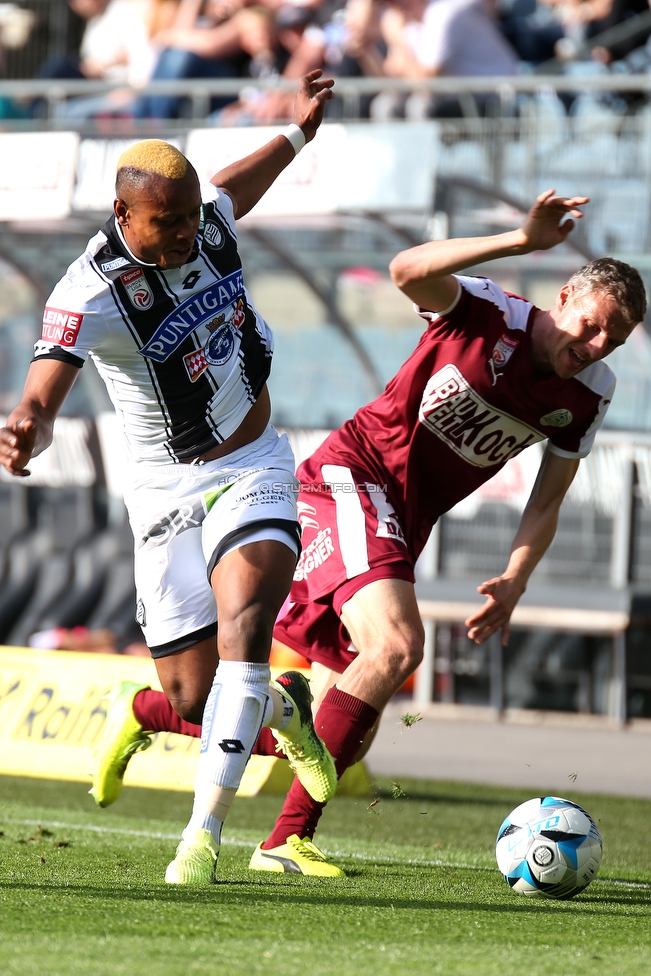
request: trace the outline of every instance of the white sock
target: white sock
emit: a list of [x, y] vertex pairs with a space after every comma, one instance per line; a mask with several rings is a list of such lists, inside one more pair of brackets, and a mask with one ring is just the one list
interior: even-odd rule
[[269, 694], [269, 698], [265, 710], [262, 726], [282, 731], [286, 728], [294, 714], [294, 705], [277, 688], [270, 686], [268, 690]]
[[204, 711], [202, 726], [201, 750], [195, 783], [195, 797], [192, 815], [183, 836], [197, 829], [208, 829], [219, 845], [222, 826], [228, 809], [238, 787], [268, 707], [270, 695], [269, 683], [270, 669], [268, 664], [220, 661]]

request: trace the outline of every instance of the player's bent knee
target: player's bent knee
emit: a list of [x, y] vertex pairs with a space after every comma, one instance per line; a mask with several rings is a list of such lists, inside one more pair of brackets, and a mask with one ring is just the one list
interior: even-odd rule
[[178, 679], [168, 682], [164, 688], [165, 694], [176, 713], [184, 720], [196, 724], [201, 724], [205, 705], [210, 687], [205, 687], [192, 680], [185, 681]]
[[396, 639], [388, 653], [391, 659], [392, 671], [404, 681], [415, 671], [422, 661], [423, 657], [423, 640], [416, 634], [402, 634], [400, 638]]
[[178, 697], [174, 696], [167, 696], [175, 712], [184, 720], [191, 723], [200, 725], [202, 722], [206, 696], [192, 699], [182, 695]]

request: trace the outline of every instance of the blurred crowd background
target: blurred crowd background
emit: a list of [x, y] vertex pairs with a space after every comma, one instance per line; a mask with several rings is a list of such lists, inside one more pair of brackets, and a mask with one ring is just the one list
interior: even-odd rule
[[[26, 78], [107, 81], [117, 87], [112, 93], [68, 99], [59, 112], [70, 119], [109, 117], [172, 119], [184, 114], [184, 100], [175, 95], [151, 97], [137, 92], [151, 80], [220, 79], [295, 79], [315, 67], [340, 78], [394, 78], [414, 81], [414, 92], [389, 90], [367, 97], [360, 114], [374, 119], [452, 117], [464, 114], [460, 98], [418, 90], [418, 82], [435, 77], [513, 76], [522, 73], [555, 74], [645, 73], [651, 64], [651, 13], [647, 0], [266, 0], [24, 0], [0, 4], [0, 76], [10, 79]], [[238, 94], [211, 99], [210, 111], [217, 124], [271, 123], [290, 115], [291, 94], [245, 87]], [[4, 99], [4, 116], [38, 115], [44, 108], [39, 98], [27, 103]], [[492, 111], [488, 95], [476, 103], [480, 115]]]
[[[609, 253], [638, 267], [651, 291], [651, 12], [644, 0], [0, 0], [0, 415], [9, 412], [19, 396], [48, 293], [111, 210], [116, 160], [132, 142], [147, 135], [168, 139], [188, 154], [204, 179], [270, 138], [257, 127], [283, 123], [290, 115], [296, 79], [315, 67], [339, 79], [323, 129], [238, 228], [248, 290], [275, 332], [277, 353], [270, 382], [274, 423], [287, 429], [298, 460], [379, 391], [418, 342], [423, 323], [388, 278], [388, 264], [398, 250], [429, 240], [490, 234], [517, 226], [534, 196], [549, 187], [590, 196], [585, 219], [560, 248], [475, 268], [542, 307], [549, 307], [561, 283], [588, 258]], [[417, 702], [574, 712], [617, 723], [651, 718], [651, 327], [647, 320], [611, 359], [619, 387], [592, 456], [584, 462], [561, 513], [558, 537], [533, 577], [527, 594], [529, 622], [514, 627], [509, 649], [469, 643], [460, 619], [428, 620], [427, 656], [414, 690]], [[121, 496], [122, 455], [115, 417], [95, 368], [88, 362], [65, 405], [52, 449], [34, 461], [32, 477], [18, 483], [0, 473], [0, 644], [146, 654], [135, 619], [132, 544]], [[420, 601], [473, 601], [478, 582], [500, 573], [540, 459], [533, 448], [439, 521], [417, 570]]]

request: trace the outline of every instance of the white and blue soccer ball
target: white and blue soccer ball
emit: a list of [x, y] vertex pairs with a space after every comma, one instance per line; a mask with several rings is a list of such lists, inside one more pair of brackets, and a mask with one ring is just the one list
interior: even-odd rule
[[510, 887], [518, 893], [532, 897], [546, 897], [562, 900], [570, 899], [586, 888], [596, 876], [602, 857], [602, 840], [599, 829], [590, 815], [576, 803], [559, 797], [545, 796], [529, 800], [516, 807], [503, 822], [498, 832], [496, 844], [496, 857], [499, 869]]

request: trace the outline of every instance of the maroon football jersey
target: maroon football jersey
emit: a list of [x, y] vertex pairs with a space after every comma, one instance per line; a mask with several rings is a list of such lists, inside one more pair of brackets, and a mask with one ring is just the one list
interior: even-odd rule
[[506, 293], [490, 279], [456, 276], [461, 287], [453, 306], [439, 314], [418, 308], [417, 312], [429, 323], [416, 348], [380, 396], [362, 408], [324, 443], [297, 473], [303, 482], [323, 464], [343, 464], [366, 473], [382, 486], [401, 521], [410, 555], [415, 559], [421, 553], [435, 520], [497, 473], [507, 461], [535, 442], [549, 438], [549, 450], [566, 458], [581, 458], [588, 454], [613, 394], [616, 379], [608, 366], [599, 360], [570, 379], [534, 370], [530, 332], [537, 308], [520, 297]]

